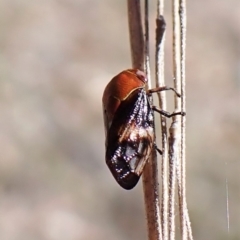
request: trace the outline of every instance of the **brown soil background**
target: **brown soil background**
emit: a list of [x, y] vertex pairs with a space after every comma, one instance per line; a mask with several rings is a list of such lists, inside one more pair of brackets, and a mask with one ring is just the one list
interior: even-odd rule
[[[0, 166], [0, 240], [96, 240], [109, 239], [114, 240], [147, 239], [141, 183], [133, 191], [125, 191], [116, 184], [104, 162], [104, 135], [101, 100], [104, 87], [115, 74], [131, 66], [126, 1], [58, 0], [0, 0], [0, 7]], [[187, 65], [187, 196], [194, 237], [199, 240], [213, 239], [220, 240], [240, 239], [240, 93], [240, 1], [233, 0], [223, 1], [216, 0], [202, 1], [193, 0], [188, 2]], [[172, 85], [171, 28], [171, 8], [167, 3], [165, 16], [167, 23], [166, 58], [166, 85]], [[154, 59], [155, 3], [151, 3], [151, 55]], [[230, 228], [229, 235], [227, 229], [226, 198], [226, 177], [228, 182], [229, 194]], [[168, 93], [169, 102], [168, 109], [172, 112], [173, 93]]]

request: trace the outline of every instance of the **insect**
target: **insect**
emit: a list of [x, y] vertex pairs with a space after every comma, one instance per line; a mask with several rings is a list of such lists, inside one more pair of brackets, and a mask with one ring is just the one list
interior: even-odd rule
[[105, 130], [106, 142], [105, 141], [106, 151], [105, 156], [106, 162], [112, 174], [121, 187], [128, 190], [133, 188], [137, 183], [141, 175], [145, 165], [152, 151], [153, 147], [156, 147], [155, 142], [153, 129], [154, 125], [153, 111], [157, 111], [167, 117], [171, 117], [179, 114], [184, 115], [184, 113], [179, 112], [171, 114], [165, 111], [161, 110], [150, 104], [149, 97], [152, 93], [167, 90], [173, 90], [180, 98], [180, 95], [172, 88], [166, 87], [161, 87], [145, 91], [145, 87], [147, 80], [145, 73], [137, 69], [130, 69], [121, 72], [110, 81], [104, 91], [102, 99]]

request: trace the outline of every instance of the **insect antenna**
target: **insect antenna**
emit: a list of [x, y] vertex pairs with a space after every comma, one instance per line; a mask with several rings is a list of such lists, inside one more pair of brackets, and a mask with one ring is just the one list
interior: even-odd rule
[[153, 145], [156, 151], [161, 155], [162, 155], [162, 152], [157, 146], [155, 142], [154, 145]]

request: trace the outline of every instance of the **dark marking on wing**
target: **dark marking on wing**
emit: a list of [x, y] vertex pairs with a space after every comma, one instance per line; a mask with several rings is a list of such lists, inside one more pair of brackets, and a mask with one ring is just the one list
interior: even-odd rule
[[149, 104], [145, 89], [137, 89], [124, 101], [122, 101], [116, 112], [111, 125], [107, 133], [106, 140], [106, 162], [114, 177], [121, 186], [126, 189], [132, 189], [137, 183], [142, 173], [144, 167], [151, 153], [154, 141], [153, 136], [153, 112]]

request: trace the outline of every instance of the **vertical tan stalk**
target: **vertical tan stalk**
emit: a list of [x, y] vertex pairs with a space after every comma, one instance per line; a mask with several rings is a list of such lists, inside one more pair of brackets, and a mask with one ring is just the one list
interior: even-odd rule
[[131, 52], [132, 60], [132, 64], [133, 68], [137, 68], [143, 70], [144, 62], [144, 42], [142, 24], [141, 19], [140, 0], [129, 0], [127, 1], [128, 5], [128, 21], [129, 25], [130, 43]]
[[[159, 196], [156, 151], [154, 151], [144, 169], [143, 176], [143, 184], [146, 212], [148, 227], [148, 240], [175, 240], [175, 192], [176, 178], [178, 185], [178, 190], [180, 219], [182, 240], [193, 239], [185, 195], [185, 134], [185, 117], [177, 116], [173, 116], [173, 121], [169, 130], [169, 148], [167, 145], [167, 124], [165, 116], [161, 116], [163, 158], [161, 167], [162, 181], [161, 215], [159, 212]], [[175, 96], [175, 110], [185, 112], [185, 56], [186, 34], [186, 5], [185, 0], [172, 0], [173, 6], [173, 60], [174, 86], [177, 91], [181, 93], [181, 99]], [[144, 69], [149, 79], [148, 87], [151, 87], [150, 76], [149, 58], [148, 7], [148, 0], [145, 0], [145, 40], [144, 38], [141, 20], [140, 0], [128, 0], [128, 12], [131, 52], [133, 68]], [[164, 37], [162, 38], [164, 30], [163, 18], [161, 16], [163, 13], [163, 0], [158, 0], [157, 5], [156, 53], [156, 86], [165, 86], [164, 79], [164, 58], [163, 47]], [[161, 109], [166, 110], [166, 100], [164, 91], [158, 94]], [[167, 175], [168, 164], [167, 159], [167, 153], [169, 150], [169, 178]]]
[[[156, 151], [153, 151], [152, 155], [145, 167], [143, 173], [143, 185], [145, 204], [145, 208], [147, 220], [148, 228], [148, 240], [161, 240], [161, 230], [159, 208], [158, 177], [157, 166]], [[129, 26], [131, 47], [132, 59], [132, 64], [134, 68], [138, 68], [143, 69], [143, 66], [145, 66], [145, 71], [147, 72], [148, 78], [150, 80], [149, 61], [148, 38], [148, 0], [145, 1], [145, 17], [146, 39], [145, 37], [146, 44], [144, 49], [143, 42], [143, 34], [141, 22], [141, 17], [140, 4], [139, 0], [128, 0], [128, 6]], [[144, 51], [145, 53], [145, 62], [143, 62], [144, 58]], [[148, 86], [151, 84], [149, 80]]]
[[[170, 134], [169, 139], [169, 240], [175, 240], [175, 197], [176, 175], [176, 165], [179, 160], [179, 156], [180, 152], [179, 152], [181, 136], [180, 125], [180, 116], [174, 116], [173, 121], [169, 130]], [[179, 22], [177, 13], [178, 9], [178, 0], [172, 0], [173, 32], [173, 65], [174, 83], [174, 87], [179, 93], [181, 88], [180, 75], [180, 69], [179, 58], [180, 54], [179, 41]], [[175, 110], [178, 111], [181, 109], [181, 99], [175, 96], [174, 100], [175, 106]]]
[[[160, 120], [161, 125], [162, 143], [162, 149], [163, 155], [162, 153], [161, 170], [161, 186], [162, 191], [161, 198], [161, 216], [162, 236], [163, 240], [168, 240], [168, 175], [167, 171], [168, 167], [168, 158], [167, 135], [167, 122], [165, 117], [161, 115]], [[156, 30], [156, 50], [155, 61], [156, 83], [157, 87], [161, 86], [165, 86], [164, 75], [164, 51], [165, 33], [164, 35], [165, 29], [165, 23], [163, 18], [164, 0], [157, 0], [157, 7]], [[166, 110], [166, 95], [164, 91], [158, 93], [159, 103], [160, 109]]]
[[[186, 214], [186, 188], [185, 190], [186, 184], [186, 180], [185, 178], [186, 174], [185, 167], [186, 163], [185, 150], [185, 128], [186, 118], [182, 118], [181, 121], [181, 142], [180, 163], [180, 174], [181, 172], [180, 179], [179, 193], [180, 211], [180, 216], [181, 230], [182, 240], [187, 240], [187, 235]], [[187, 111], [186, 110], [186, 106], [185, 101], [186, 97], [185, 88], [185, 58], [186, 30], [186, 18], [185, 11], [186, 9], [185, 2], [179, 0], [179, 8], [178, 13], [179, 11], [180, 31], [180, 67], [181, 95], [181, 110]]]
[[[185, 137], [186, 117], [181, 117], [181, 121], [179, 123], [179, 116], [173, 118], [173, 122], [170, 131], [170, 136], [169, 140], [170, 148], [174, 152], [170, 154], [170, 166], [172, 163], [174, 169], [176, 167], [176, 175], [178, 186], [179, 209], [180, 217], [180, 224], [181, 234], [182, 240], [193, 239], [192, 234], [191, 226], [189, 216], [187, 208], [186, 197], [186, 172], [185, 165], [186, 167], [185, 144]], [[175, 97], [175, 109], [183, 111], [181, 112], [186, 112], [186, 105], [185, 101], [186, 97], [185, 86], [186, 85], [185, 78], [185, 63], [186, 41], [186, 4], [185, 0], [173, 0], [173, 54], [174, 82], [174, 86], [177, 91], [181, 90], [181, 101]], [[174, 236], [175, 227], [172, 218], [173, 228], [169, 230]], [[174, 181], [175, 170], [173, 169], [171, 175], [172, 173]], [[175, 239], [175, 235], [172, 239], [170, 236], [170, 240]], [[174, 210], [171, 211], [174, 213]], [[170, 189], [172, 188], [170, 185]], [[171, 184], [175, 185], [174, 183]]]
[[[159, 207], [160, 203], [159, 202], [159, 188], [157, 158], [156, 151], [153, 151], [151, 157], [145, 167], [143, 174], [143, 184], [145, 204], [146, 213], [148, 224], [148, 240], [160, 240], [162, 235], [161, 230], [160, 212]], [[148, 0], [145, 0], [144, 9], [144, 14], [145, 36], [145, 52], [144, 57], [145, 55], [145, 71], [147, 75], [148, 79], [148, 88], [151, 88], [150, 68], [149, 55], [149, 27], [148, 4]], [[152, 98], [149, 100], [152, 101]]]
[[[180, 182], [181, 182], [180, 194], [181, 202], [182, 202], [180, 212], [182, 213], [181, 216], [182, 233], [182, 240], [188, 239], [193, 240], [191, 225], [189, 216], [188, 211], [186, 197], [186, 153], [185, 155], [186, 149], [186, 144], [185, 146], [186, 140], [186, 119], [185, 117], [181, 119], [181, 155], [180, 153], [181, 159], [181, 178]], [[186, 0], [179, 0], [179, 9], [180, 31], [180, 65], [181, 73], [180, 71], [181, 79], [181, 111], [186, 112], [186, 92], [185, 88], [186, 82], [185, 70], [186, 54]]]

